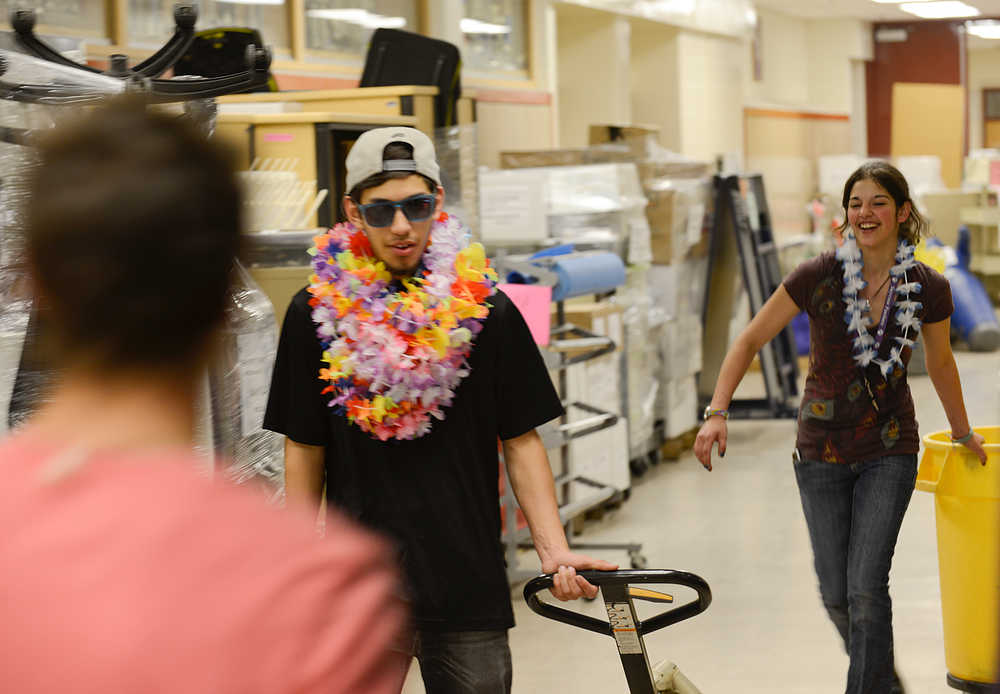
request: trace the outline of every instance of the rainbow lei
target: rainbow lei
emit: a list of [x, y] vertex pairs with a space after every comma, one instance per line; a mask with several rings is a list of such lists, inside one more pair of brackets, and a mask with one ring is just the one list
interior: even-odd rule
[[443, 213], [433, 222], [430, 240], [422, 258], [423, 271], [402, 281], [402, 291], [390, 288], [392, 279], [383, 262], [374, 259], [372, 248], [363, 231], [345, 222], [314, 238], [315, 245], [310, 251], [314, 273], [310, 278], [312, 315], [324, 353], [319, 378], [330, 383], [322, 392], [332, 395], [329, 406], [378, 440], [419, 438], [431, 430], [432, 418], [444, 420], [443, 408], [450, 405], [460, 381], [469, 374], [467, 359], [491, 307], [486, 300], [496, 292], [497, 274], [490, 266], [481, 243], [467, 244], [467, 233], [458, 220]]
[[854, 360], [863, 369], [873, 362], [879, 366], [883, 378], [892, 372], [895, 367], [903, 368], [902, 348], [914, 346], [922, 323], [914, 315], [923, 305], [911, 299], [909, 295], [921, 293], [922, 287], [920, 283], [907, 281], [907, 271], [913, 268], [917, 262], [914, 256], [915, 246], [899, 239], [895, 258], [896, 262], [890, 270], [890, 276], [899, 280], [896, 293], [900, 298], [896, 303], [895, 323], [902, 329], [902, 335], [893, 338], [897, 345], [891, 348], [887, 359], [879, 359], [874, 348], [875, 340], [867, 330], [873, 321], [862, 314], [871, 308], [869, 302], [859, 298], [859, 292], [868, 284], [862, 279], [863, 258], [852, 229], [848, 228], [844, 236], [844, 243], [836, 250], [836, 258], [842, 262], [844, 283], [843, 296], [848, 334], [856, 334], [853, 341]]

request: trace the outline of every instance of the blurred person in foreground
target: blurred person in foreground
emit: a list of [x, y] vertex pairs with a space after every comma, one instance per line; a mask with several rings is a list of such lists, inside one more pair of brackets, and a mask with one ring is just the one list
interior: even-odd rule
[[222, 320], [231, 269], [239, 247], [240, 197], [227, 153], [178, 120], [148, 113], [141, 104], [122, 100], [96, 110], [45, 140], [27, 206], [27, 261], [34, 288], [46, 309], [50, 358], [61, 370], [50, 401], [0, 447], [0, 692], [40, 692], [240, 692], [399, 692], [407, 661], [395, 647], [405, 640], [406, 610], [396, 595], [396, 575], [383, 544], [337, 515], [327, 520], [327, 537], [321, 541], [307, 515], [270, 510], [248, 491], [204, 478], [192, 450], [196, 382]]

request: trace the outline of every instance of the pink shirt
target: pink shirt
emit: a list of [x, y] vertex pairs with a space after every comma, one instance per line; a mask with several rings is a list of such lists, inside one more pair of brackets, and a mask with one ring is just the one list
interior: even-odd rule
[[248, 491], [200, 477], [193, 458], [177, 454], [91, 453], [81, 466], [52, 481], [43, 476], [64, 451], [21, 435], [0, 444], [0, 691], [27, 694], [42, 692], [88, 694], [347, 692], [399, 693], [409, 659], [404, 655], [406, 610], [397, 596], [396, 574], [387, 547], [338, 516], [329, 517], [325, 541], [318, 538], [305, 514], [271, 509]]

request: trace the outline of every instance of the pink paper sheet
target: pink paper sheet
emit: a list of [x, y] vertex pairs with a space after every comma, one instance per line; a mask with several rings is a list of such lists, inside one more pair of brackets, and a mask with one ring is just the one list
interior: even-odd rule
[[527, 323], [533, 337], [538, 345], [548, 345], [549, 341], [551, 324], [551, 287], [547, 286], [518, 284], [499, 284], [499, 288], [507, 295], [519, 310]]

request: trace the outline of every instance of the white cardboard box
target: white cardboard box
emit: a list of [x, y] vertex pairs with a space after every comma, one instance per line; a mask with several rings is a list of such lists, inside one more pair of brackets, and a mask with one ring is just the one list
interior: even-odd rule
[[[624, 491], [631, 486], [627, 437], [627, 422], [620, 418], [614, 426], [571, 442], [569, 448], [572, 474]], [[571, 488], [573, 500], [584, 498], [595, 491], [593, 486], [576, 483]]]
[[665, 437], [670, 438], [675, 438], [694, 428], [697, 424], [697, 411], [698, 399], [696, 382], [693, 375], [680, 379], [668, 381], [664, 384], [665, 393], [663, 414], [665, 423]]

